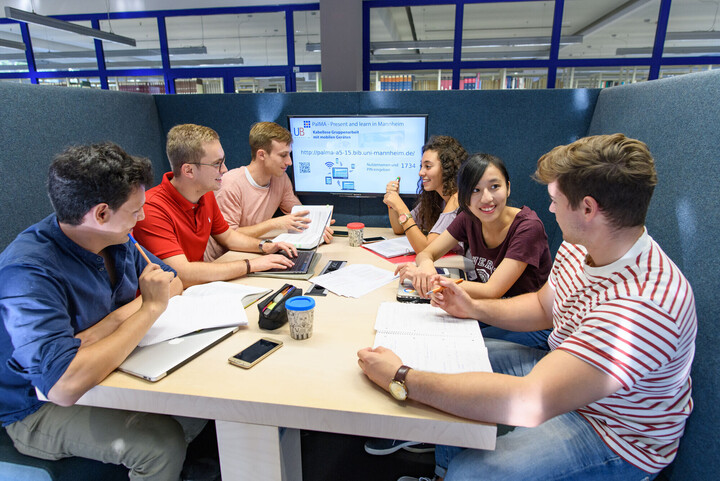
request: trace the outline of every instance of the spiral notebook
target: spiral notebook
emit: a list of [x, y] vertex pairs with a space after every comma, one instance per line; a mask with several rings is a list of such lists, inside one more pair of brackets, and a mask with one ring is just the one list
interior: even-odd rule
[[403, 363], [417, 369], [431, 372], [446, 373], [473, 372], [492, 372], [487, 352], [477, 320], [456, 318], [439, 308], [424, 304], [411, 304], [392, 302], [386, 302], [379, 306], [375, 324], [376, 334], [374, 347], [383, 346], [392, 350], [402, 359]]

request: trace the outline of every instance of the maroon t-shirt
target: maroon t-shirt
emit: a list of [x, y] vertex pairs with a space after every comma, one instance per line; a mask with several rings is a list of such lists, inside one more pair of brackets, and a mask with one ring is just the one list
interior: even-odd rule
[[460, 212], [453, 222], [448, 226], [447, 231], [457, 240], [469, 247], [478, 281], [486, 282], [503, 259], [507, 257], [527, 264], [526, 268], [518, 279], [502, 297], [511, 297], [539, 290], [548, 278], [552, 265], [546, 233], [542, 222], [534, 211], [524, 205], [516, 215], [503, 242], [498, 246], [491, 249], [486, 246], [482, 233], [482, 225], [479, 219], [467, 212]]

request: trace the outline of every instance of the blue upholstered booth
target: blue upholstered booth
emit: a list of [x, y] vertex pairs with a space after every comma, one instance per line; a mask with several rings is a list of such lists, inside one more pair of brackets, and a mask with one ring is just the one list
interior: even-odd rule
[[[164, 155], [164, 136], [174, 124], [190, 122], [211, 126], [219, 132], [231, 168], [249, 163], [248, 131], [253, 121], [270, 120], [285, 124], [287, 115], [428, 113], [430, 134], [452, 134], [471, 152], [485, 151], [503, 157], [511, 174], [513, 204], [527, 205], [536, 210], [544, 221], [554, 253], [562, 237], [548, 208], [547, 190], [530, 179], [538, 157], [558, 144], [566, 144], [586, 135], [620, 132], [647, 142], [656, 159], [660, 179], [647, 221], [648, 230], [689, 278], [695, 292], [699, 322], [696, 357], [693, 368], [695, 411], [691, 417], [675, 463], [662, 474], [672, 480], [711, 480], [720, 468], [718, 443], [715, 433], [720, 394], [717, 388], [719, 326], [714, 322], [720, 313], [711, 258], [720, 246], [720, 237], [714, 231], [720, 224], [717, 203], [720, 196], [718, 150], [720, 143], [720, 71], [716, 71], [602, 90], [481, 91], [431, 92], [355, 92], [351, 93], [164, 96], [0, 84], [2, 142], [0, 176], [6, 185], [0, 191], [1, 211], [0, 249], [4, 247], [26, 226], [39, 220], [52, 211], [44, 189], [47, 167], [53, 155], [71, 144], [113, 140], [134, 154], [150, 157], [156, 170], [156, 181], [168, 165]], [[374, 226], [388, 226], [385, 207], [379, 198], [356, 199], [309, 196], [301, 199], [306, 203], [334, 203], [338, 226], [357, 219]], [[5, 466], [22, 462], [11, 446], [0, 442], [0, 480]], [[23, 462], [31, 466], [36, 461], [27, 457]]]

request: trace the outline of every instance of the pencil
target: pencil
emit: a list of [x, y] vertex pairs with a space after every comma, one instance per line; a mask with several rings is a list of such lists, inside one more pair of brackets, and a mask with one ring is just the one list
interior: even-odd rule
[[[441, 291], [446, 288], [442, 286], [439, 286], [427, 292], [425, 295], [428, 296], [434, 293], [436, 293]], [[460, 279], [455, 279], [452, 281], [456, 284], [463, 282], [463, 279], [459, 278]]]
[[139, 245], [132, 235], [129, 232], [128, 236], [131, 241], [141, 254], [148, 264], [152, 264], [152, 263], [149, 258], [144, 251]]

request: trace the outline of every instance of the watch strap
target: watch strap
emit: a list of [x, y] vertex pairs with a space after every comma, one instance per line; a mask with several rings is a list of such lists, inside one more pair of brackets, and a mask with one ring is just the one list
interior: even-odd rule
[[411, 368], [409, 366], [403, 365], [396, 371], [393, 381], [404, 384], [407, 374]]

